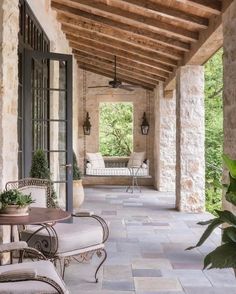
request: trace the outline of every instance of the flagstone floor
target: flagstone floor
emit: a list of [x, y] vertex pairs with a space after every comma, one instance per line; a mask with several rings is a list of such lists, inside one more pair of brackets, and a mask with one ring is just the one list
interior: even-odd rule
[[98, 284], [94, 283], [94, 265], [99, 261], [95, 258], [91, 264], [81, 264], [74, 263], [67, 268], [65, 281], [72, 294], [185, 294], [236, 294], [236, 281], [232, 270], [210, 270], [202, 271], [203, 257], [220, 243], [220, 230], [216, 231], [201, 248], [190, 251], [184, 251], [189, 246], [195, 244], [204, 229], [195, 224], [200, 220], [205, 220], [212, 217], [209, 213], [195, 214], [181, 213], [174, 210], [174, 194], [158, 192], [150, 188], [143, 188], [141, 193], [125, 193], [125, 187], [95, 187], [85, 189], [85, 202], [82, 208], [91, 210], [104, 217], [109, 224], [110, 230], [110, 236], [106, 245], [108, 257], [100, 273]]

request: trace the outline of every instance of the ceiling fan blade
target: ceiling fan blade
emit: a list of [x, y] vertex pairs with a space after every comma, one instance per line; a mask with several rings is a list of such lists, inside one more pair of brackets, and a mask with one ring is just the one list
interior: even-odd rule
[[131, 89], [133, 88], [129, 85], [120, 85], [119, 88], [122, 89], [132, 92], [130, 91], [134, 91], [134, 89]]
[[110, 86], [89, 86], [91, 87], [87, 87], [90, 88], [110, 88]]

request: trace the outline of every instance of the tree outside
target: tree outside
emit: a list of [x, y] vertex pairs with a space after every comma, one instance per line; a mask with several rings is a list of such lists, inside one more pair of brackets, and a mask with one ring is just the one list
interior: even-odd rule
[[99, 147], [100, 151], [103, 156], [129, 156], [133, 149], [133, 103], [100, 103], [99, 138]]
[[215, 215], [215, 209], [221, 209], [222, 189], [221, 179], [222, 177], [222, 165], [223, 143], [223, 103], [222, 99], [223, 85], [223, 63], [222, 61], [223, 49], [220, 49], [205, 65], [205, 122], [206, 126], [205, 145], [206, 167], [206, 209]]

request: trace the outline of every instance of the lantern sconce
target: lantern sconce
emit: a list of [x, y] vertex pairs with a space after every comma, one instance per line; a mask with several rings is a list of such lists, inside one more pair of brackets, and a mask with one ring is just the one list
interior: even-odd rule
[[147, 135], [149, 130], [149, 124], [146, 117], [146, 113], [144, 112], [143, 114], [141, 128], [142, 135]]
[[91, 127], [90, 119], [88, 111], [86, 117], [86, 118], [83, 125], [84, 135], [90, 135]]

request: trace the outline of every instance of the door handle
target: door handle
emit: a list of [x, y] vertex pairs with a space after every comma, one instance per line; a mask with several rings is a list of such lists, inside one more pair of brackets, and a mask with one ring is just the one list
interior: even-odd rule
[[63, 164], [65, 165], [61, 165], [59, 166], [64, 167], [68, 168], [72, 167], [72, 164]]

